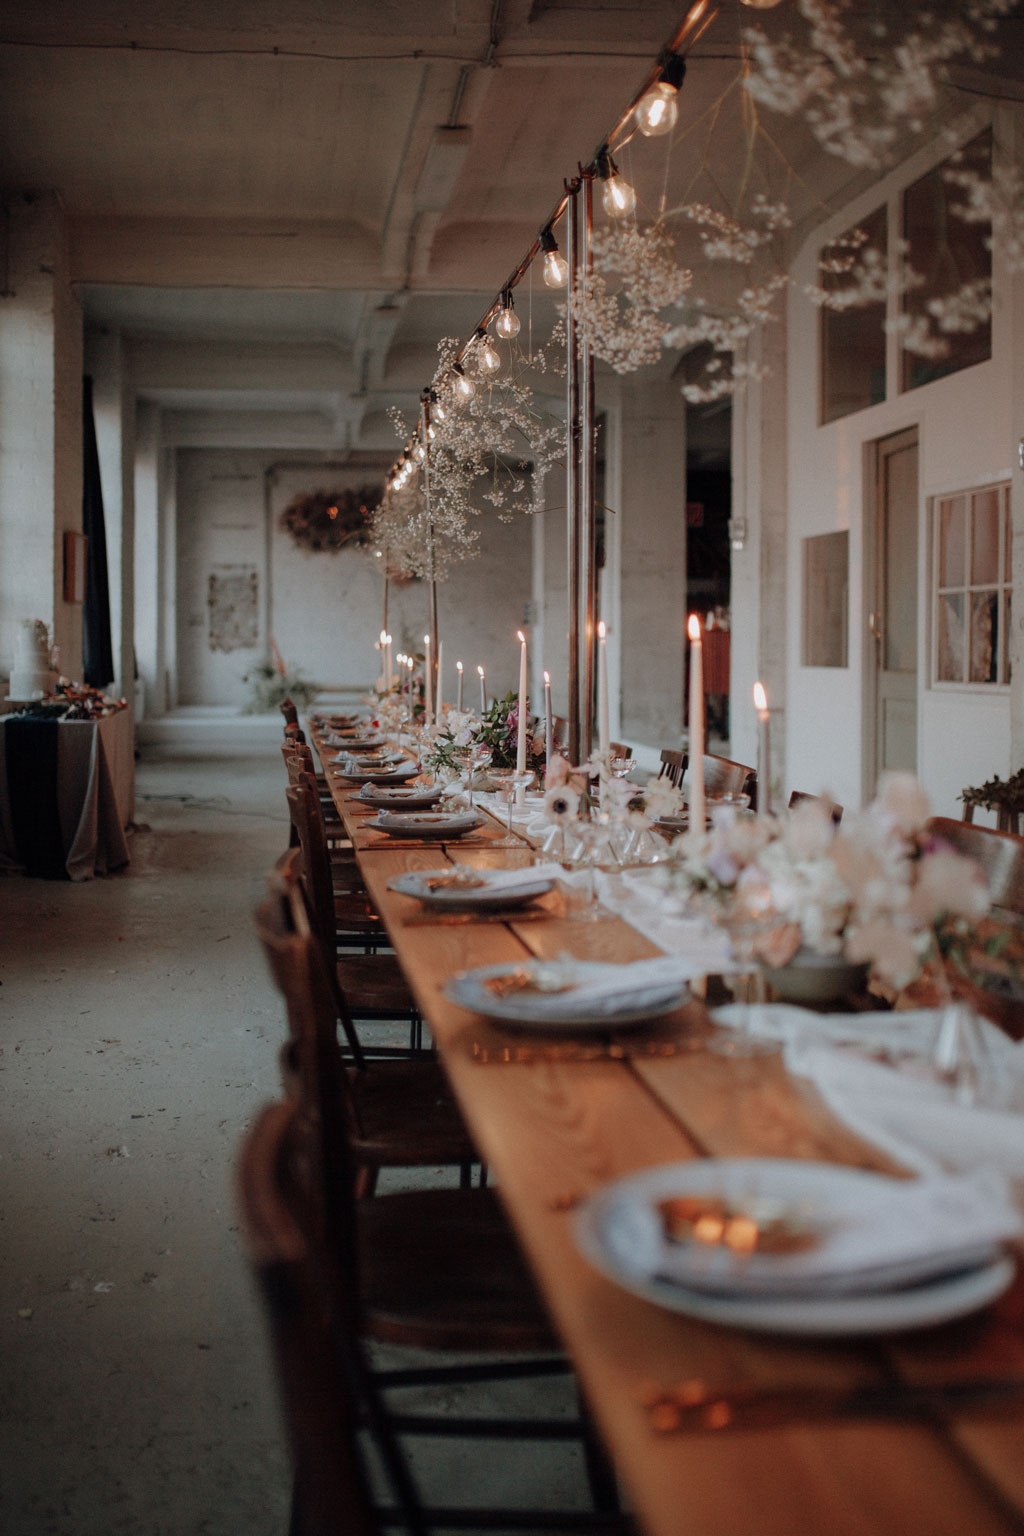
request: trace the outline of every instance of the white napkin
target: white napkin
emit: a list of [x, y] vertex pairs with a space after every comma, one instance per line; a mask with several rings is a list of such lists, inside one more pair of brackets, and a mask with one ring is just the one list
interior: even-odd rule
[[480, 819], [474, 812], [456, 813], [427, 810], [418, 811], [408, 810], [391, 810], [381, 807], [377, 812], [376, 821], [381, 825], [387, 824], [397, 827], [407, 827], [413, 830], [420, 827], [437, 828], [442, 826], [451, 829], [480, 825]]
[[628, 923], [670, 955], [683, 958], [691, 964], [690, 976], [716, 974], [728, 970], [731, 962], [728, 934], [703, 918], [685, 915], [683, 902], [658, 883], [658, 877], [650, 871], [636, 870], [613, 875], [598, 871], [597, 886], [600, 903]]
[[[907, 1181], [879, 1179], [860, 1186], [837, 1181], [832, 1200], [825, 1183], [818, 1193], [775, 1203], [777, 1212], [817, 1232], [818, 1244], [803, 1253], [738, 1255], [723, 1245], [668, 1241], [657, 1209], [647, 1204], [616, 1212], [614, 1242], [631, 1249], [632, 1261], [650, 1273], [693, 1289], [729, 1294], [812, 1295], [864, 1294], [893, 1289], [987, 1261], [1000, 1244], [1024, 1236], [1024, 1218], [1013, 1204], [1005, 1180], [991, 1169], [968, 1175], [939, 1175]], [[740, 1209], [757, 1210], [756, 1176], [748, 1175], [716, 1193]], [[729, 1185], [730, 1175], [725, 1171], [722, 1184]]]
[[[530, 886], [545, 880], [559, 878], [562, 873], [558, 865], [551, 864], [541, 864], [519, 869], [485, 869], [473, 868], [473, 873], [485, 882], [488, 892], [512, 892], [524, 886]], [[473, 891], [466, 891], [471, 895]]]
[[976, 1103], [964, 1102], [964, 1085], [940, 1080], [934, 1058], [944, 1024], [941, 1010], [824, 1016], [789, 1005], [773, 1004], [750, 1012], [737, 1005], [715, 1011], [715, 1022], [736, 1025], [748, 1018], [755, 1032], [783, 1040], [788, 1070], [811, 1080], [834, 1113], [855, 1131], [907, 1167], [925, 1173], [943, 1168], [967, 1170], [991, 1165], [1012, 1178], [1024, 1178], [1024, 1043], [1013, 1044], [993, 1023], [975, 1018], [975, 1050], [981, 1052]]
[[[677, 957], [662, 956], [621, 965], [565, 963], [567, 980], [576, 977], [569, 991], [557, 992], [529, 991], [529, 1008], [530, 1018], [546, 1018], [556, 1021], [562, 1018], [577, 1018], [582, 1013], [592, 1013], [595, 1019], [614, 1014], [627, 1006], [635, 1005], [641, 1008], [654, 1004], [676, 987], [681, 994], [686, 982], [696, 973], [688, 962]], [[543, 967], [546, 973], [557, 975], [562, 962], [535, 962], [532, 969]]]

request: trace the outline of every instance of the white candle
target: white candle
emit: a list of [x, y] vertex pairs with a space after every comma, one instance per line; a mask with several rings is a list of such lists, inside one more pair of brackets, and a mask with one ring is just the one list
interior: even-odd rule
[[521, 644], [519, 684], [516, 765], [517, 774], [524, 773], [526, 765], [527, 686], [527, 645], [525, 636], [521, 630], [517, 634]]
[[458, 677], [457, 692], [457, 708], [459, 712], [463, 712], [463, 700], [464, 670], [462, 661], [458, 660], [456, 664]]
[[436, 715], [439, 722], [443, 720], [443, 640], [439, 640], [437, 650], [437, 679], [436, 702]]
[[598, 703], [599, 749], [602, 754], [609, 752], [610, 740], [608, 692], [606, 637], [607, 630], [605, 622], [601, 620], [598, 625], [599, 646], [598, 665]]
[[546, 724], [545, 749], [546, 762], [549, 766], [553, 755], [554, 745], [553, 719], [550, 676], [546, 670], [544, 673], [545, 713]]
[[478, 665], [477, 669], [480, 682], [480, 700], [481, 716], [486, 712], [487, 704], [485, 685], [485, 671], [483, 665]]
[[770, 815], [770, 745], [769, 736], [770, 714], [767, 703], [766, 691], [759, 680], [753, 686], [753, 699], [758, 715], [757, 772], [757, 792], [756, 809], [759, 815]]
[[689, 684], [689, 821], [691, 835], [698, 836], [703, 835], [705, 824], [704, 749], [705, 745], [702, 646], [700, 621], [696, 615], [691, 615], [688, 622], [688, 633], [690, 641]]
[[425, 656], [424, 664], [425, 708], [425, 722], [428, 726], [433, 720], [433, 684], [430, 647], [430, 634], [424, 636]]

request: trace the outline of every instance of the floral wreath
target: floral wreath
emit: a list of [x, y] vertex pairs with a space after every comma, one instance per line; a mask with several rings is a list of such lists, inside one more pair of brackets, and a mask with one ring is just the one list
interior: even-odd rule
[[363, 546], [372, 542], [372, 516], [382, 497], [382, 487], [365, 485], [357, 490], [320, 490], [295, 497], [280, 516], [279, 526], [291, 535], [297, 545], [312, 552], [335, 551], [348, 545]]

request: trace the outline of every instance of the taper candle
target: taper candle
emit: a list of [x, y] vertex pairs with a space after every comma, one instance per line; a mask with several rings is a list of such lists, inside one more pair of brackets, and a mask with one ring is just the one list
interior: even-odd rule
[[770, 717], [765, 689], [759, 680], [753, 686], [753, 698], [758, 717], [756, 808], [759, 815], [770, 815], [770, 741], [769, 737]]
[[516, 631], [520, 642], [520, 668], [519, 679], [516, 766], [517, 775], [525, 772], [526, 760], [527, 689], [527, 645], [526, 638], [522, 631]]
[[546, 732], [545, 737], [545, 750], [546, 764], [549, 766], [553, 755], [554, 743], [553, 719], [550, 674], [545, 670], [544, 677], [545, 709]]
[[459, 712], [463, 711], [464, 670], [462, 661], [458, 660], [456, 663], [458, 679], [457, 688], [457, 708]]
[[689, 827], [692, 836], [702, 836], [705, 829], [704, 749], [705, 745], [702, 642], [700, 621], [696, 615], [691, 615], [688, 622], [688, 633], [690, 641], [689, 676]]
[[599, 749], [602, 754], [608, 753], [610, 742], [607, 662], [606, 638], [607, 630], [605, 622], [601, 620], [598, 624], [599, 650], [598, 657], [598, 707]]
[[480, 701], [481, 715], [485, 714], [487, 707], [487, 702], [485, 684], [485, 668], [481, 665], [477, 666], [480, 683]]
[[443, 640], [439, 640], [437, 648], [437, 677], [436, 700], [436, 716], [439, 723], [443, 720]]
[[425, 655], [424, 664], [424, 676], [425, 724], [430, 725], [433, 721], [433, 681], [431, 661], [430, 637], [428, 633], [424, 638]]

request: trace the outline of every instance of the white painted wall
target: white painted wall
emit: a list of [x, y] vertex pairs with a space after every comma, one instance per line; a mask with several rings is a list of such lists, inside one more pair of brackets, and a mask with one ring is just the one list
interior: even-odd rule
[[[823, 427], [818, 425], [818, 314], [808, 303], [792, 302], [789, 323], [789, 497], [787, 654], [788, 676], [787, 787], [829, 791], [844, 805], [859, 805], [873, 786], [861, 752], [868, 706], [864, 696], [868, 659], [867, 615], [873, 604], [867, 585], [870, 562], [865, 543], [865, 446], [909, 426], [919, 434], [918, 772], [938, 814], [960, 815], [957, 795], [964, 786], [1011, 771], [1010, 690], [929, 688], [928, 500], [936, 495], [1010, 477], [1024, 399], [1014, 397], [1013, 308], [1004, 270], [997, 263], [991, 360], [901, 395], [893, 391], [897, 349], [891, 341], [888, 400]], [[850, 531], [850, 604], [849, 665], [842, 669], [812, 669], [801, 665], [801, 539], [842, 528]], [[839, 233], [924, 172], [940, 157], [934, 149], [919, 155], [816, 232], [803, 247], [792, 269], [796, 293], [815, 280], [817, 252], [824, 240]], [[1024, 535], [1024, 519], [1018, 496], [1013, 511], [1015, 543]], [[972, 118], [964, 137], [978, 130], [978, 118]], [[1005, 129], [1011, 109], [998, 109]]]
[[[178, 702], [183, 705], [241, 705], [247, 693], [242, 674], [265, 655], [268, 627], [288, 665], [326, 687], [366, 689], [381, 669], [375, 645], [382, 625], [382, 584], [377, 565], [368, 552], [355, 549], [315, 555], [296, 546], [290, 535], [276, 527], [280, 514], [296, 494], [324, 487], [356, 488], [379, 477], [366, 468], [326, 469], [316, 462], [274, 466], [277, 455], [245, 450], [183, 449], [177, 452]], [[518, 677], [517, 629], [522, 627], [531, 592], [532, 524], [524, 517], [507, 524], [487, 512], [481, 516], [481, 553], [438, 586], [439, 633], [444, 643], [446, 697], [455, 698], [455, 660], [461, 658], [466, 668], [466, 704], [479, 702], [477, 663], [485, 666], [489, 696], [515, 687]], [[256, 565], [260, 575], [262, 622], [258, 648], [218, 654], [208, 649], [206, 596], [209, 571], [214, 564]], [[424, 582], [391, 588], [388, 619], [395, 651], [421, 649], [429, 623], [429, 589]]]
[[9, 293], [0, 298], [0, 671], [10, 673], [18, 620], [38, 617], [51, 626], [54, 642], [60, 647], [62, 671], [80, 678], [82, 662], [82, 606], [63, 601], [63, 533], [81, 529], [82, 485], [82, 425], [81, 414], [82, 312], [69, 287], [64, 217], [53, 195], [28, 195], [9, 199]]

